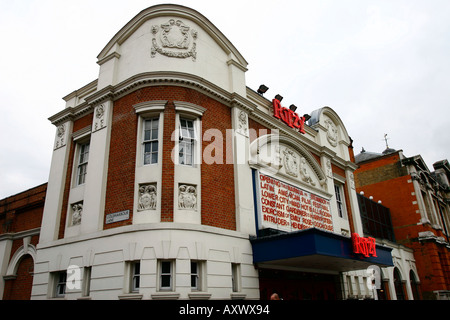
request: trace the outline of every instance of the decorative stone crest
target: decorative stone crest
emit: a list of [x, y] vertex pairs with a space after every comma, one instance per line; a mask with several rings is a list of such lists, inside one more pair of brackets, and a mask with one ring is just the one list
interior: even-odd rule
[[179, 209], [187, 209], [196, 210], [197, 206], [197, 191], [196, 186], [192, 185], [188, 185], [182, 184], [183, 185], [179, 185], [179, 192], [178, 199]]
[[73, 226], [80, 225], [81, 223], [83, 208], [83, 202], [79, 202], [72, 205], [72, 218], [71, 225]]
[[169, 57], [184, 58], [191, 57], [194, 62], [196, 59], [196, 40], [198, 35], [196, 30], [192, 29], [184, 24], [181, 20], [170, 19], [169, 21], [160, 25], [153, 25], [151, 31], [153, 35], [152, 42], [151, 57], [153, 58], [158, 53]]
[[140, 185], [139, 189], [138, 210], [138, 211], [151, 210], [156, 210], [157, 200], [157, 189], [155, 184], [147, 184], [143, 185]]
[[337, 145], [338, 135], [337, 129], [334, 123], [329, 119], [328, 118], [325, 122], [325, 123], [327, 130], [327, 139], [330, 144], [334, 147], [338, 146]]
[[289, 149], [285, 149], [283, 152], [284, 156], [284, 165], [286, 173], [294, 177], [298, 177], [298, 161], [297, 156], [293, 150]]

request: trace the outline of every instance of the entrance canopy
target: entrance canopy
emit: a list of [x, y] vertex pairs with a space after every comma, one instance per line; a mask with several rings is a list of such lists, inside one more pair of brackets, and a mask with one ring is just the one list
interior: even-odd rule
[[367, 257], [353, 252], [352, 240], [347, 237], [314, 228], [293, 232], [266, 236], [250, 239], [253, 250], [253, 263], [262, 267], [266, 266], [275, 267], [293, 267], [342, 272], [365, 269], [372, 265], [383, 267], [393, 266], [391, 251], [393, 249], [376, 244], [376, 253], [377, 257]]

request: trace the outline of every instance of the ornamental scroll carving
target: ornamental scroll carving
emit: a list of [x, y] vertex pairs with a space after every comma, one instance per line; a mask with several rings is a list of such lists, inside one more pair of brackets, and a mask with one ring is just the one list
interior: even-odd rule
[[192, 185], [188, 185], [182, 184], [183, 185], [179, 185], [179, 194], [178, 199], [179, 209], [187, 209], [196, 210], [197, 206], [197, 190], [196, 186]]
[[194, 62], [196, 59], [196, 42], [198, 34], [196, 30], [186, 25], [180, 20], [170, 19], [169, 21], [160, 25], [153, 25], [151, 31], [153, 35], [152, 41], [151, 58], [155, 57], [156, 53], [170, 57], [183, 58], [191, 57]]
[[94, 127], [94, 131], [100, 130], [101, 129], [105, 127], [105, 108], [103, 104], [101, 105], [100, 105], [95, 108]]
[[57, 149], [66, 145], [65, 137], [66, 129], [66, 125], [64, 124], [62, 124], [57, 127], [55, 146], [54, 144], [54, 149]]
[[138, 207], [138, 211], [151, 210], [156, 210], [157, 200], [157, 191], [156, 184], [143, 184], [145, 185], [140, 185], [139, 190]]
[[237, 132], [241, 133], [243, 135], [248, 137], [248, 117], [246, 113], [244, 111], [240, 110], [238, 114], [238, 128]]

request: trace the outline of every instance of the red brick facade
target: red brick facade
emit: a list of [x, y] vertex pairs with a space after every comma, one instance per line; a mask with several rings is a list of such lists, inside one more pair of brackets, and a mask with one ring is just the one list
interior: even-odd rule
[[[162, 100], [167, 101], [164, 112], [162, 159], [162, 167], [163, 175], [161, 190], [162, 194], [161, 217], [162, 222], [173, 222], [174, 176], [174, 165], [170, 155], [175, 145], [171, 138], [175, 127], [175, 110], [174, 101], [186, 101], [207, 108], [202, 118], [202, 134], [210, 128], [217, 129], [226, 137], [226, 130], [231, 128], [231, 109], [211, 98], [195, 90], [181, 87], [165, 86], [140, 88], [114, 102], [111, 132], [111, 143], [108, 170], [106, 200], [105, 215], [119, 211], [130, 210], [130, 219], [105, 225], [105, 229], [130, 224], [132, 219], [135, 180], [137, 125], [138, 117], [132, 105], [148, 101]], [[202, 204], [201, 202], [202, 224], [233, 230], [236, 229], [234, 202], [234, 173], [232, 164], [226, 164], [226, 154], [223, 153], [223, 164], [207, 164], [203, 162], [201, 166]], [[226, 138], [224, 141], [223, 150], [228, 150], [226, 144]], [[203, 142], [202, 151], [210, 142]]]
[[419, 199], [413, 183], [414, 179], [405, 166], [401, 164], [401, 159], [399, 151], [387, 155], [383, 155], [369, 161], [361, 162], [355, 173], [355, 181], [358, 193], [363, 191], [366, 197], [372, 196], [376, 201], [381, 200], [384, 206], [390, 209], [392, 222], [397, 243], [401, 244], [414, 249], [414, 255], [423, 293], [424, 299], [434, 299], [434, 290], [450, 290], [450, 271], [449, 264], [450, 252], [445, 246], [437, 244], [435, 241], [419, 240], [419, 232], [430, 232], [437, 237], [446, 237], [441, 229], [436, 229], [429, 223], [421, 223], [421, 214], [419, 208]]
[[[43, 210], [47, 187], [46, 183], [13, 196], [0, 200], [0, 236], [5, 240], [11, 239], [11, 246], [9, 258], [9, 266], [13, 263], [12, 259], [24, 245], [24, 237], [30, 237], [28, 245], [36, 246], [39, 240], [39, 229], [41, 225]], [[34, 262], [33, 257], [29, 254], [20, 255], [17, 265], [13, 266], [16, 271], [13, 275], [7, 275], [4, 281], [3, 300], [26, 300], [30, 299], [32, 286]]]

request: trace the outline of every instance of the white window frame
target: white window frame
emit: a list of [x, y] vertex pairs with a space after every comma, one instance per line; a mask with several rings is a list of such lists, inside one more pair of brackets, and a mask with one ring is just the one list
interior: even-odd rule
[[[136, 113], [139, 117], [137, 144], [136, 160], [137, 166], [147, 166], [158, 165], [162, 159], [161, 152], [163, 135], [164, 111], [167, 100], [152, 100], [133, 105]], [[146, 120], [150, 120], [158, 118], [158, 152], [157, 163], [145, 164], [145, 124]]]
[[[53, 281], [53, 289], [54, 291], [52, 296], [55, 298], [64, 298], [66, 293], [67, 285], [66, 287], [67, 279], [67, 272], [65, 271], [60, 271], [52, 273]], [[61, 291], [62, 288], [62, 293]]]
[[[160, 148], [160, 118], [158, 114], [153, 117], [149, 117], [143, 118], [142, 127], [142, 162], [144, 166], [154, 164], [158, 164], [159, 160]], [[146, 140], [146, 127], [149, 122], [151, 123], [150, 135], [150, 139]], [[158, 124], [156, 129], [157, 135], [156, 140], [153, 136], [152, 133], [154, 129], [153, 128], [154, 123]], [[149, 144], [151, 149], [148, 153], [146, 151], [146, 145]], [[149, 154], [150, 158], [150, 162], [146, 163], [147, 154]], [[157, 146], [156, 151], [153, 150], [153, 145], [155, 142]], [[156, 152], [156, 162], [153, 161], [153, 156]]]
[[140, 261], [133, 261], [131, 262], [130, 263], [130, 292], [133, 293], [138, 293], [140, 288], [141, 274], [141, 265]]
[[[76, 184], [77, 186], [84, 185], [86, 181], [87, 171], [89, 159], [90, 147], [90, 141], [84, 141], [86, 142], [81, 142], [77, 143], [78, 152], [77, 157], [77, 165]], [[86, 150], [87, 147], [87, 152]]]
[[[201, 160], [201, 137], [202, 133], [201, 122], [201, 118], [206, 110], [206, 108], [187, 102], [181, 101], [174, 101], [175, 108], [176, 112], [176, 132], [177, 136], [174, 138], [177, 140], [176, 145], [174, 157], [178, 165], [182, 165], [188, 167], [197, 167]], [[180, 141], [183, 136], [183, 132], [181, 124], [181, 120], [187, 120], [193, 122], [193, 133], [194, 137], [191, 137], [193, 142], [192, 149], [192, 164], [184, 164], [180, 163], [180, 152], [181, 154], [180, 145]]]
[[232, 273], [231, 277], [232, 285], [232, 292], [240, 292], [241, 290], [241, 271], [240, 269], [241, 267], [239, 263], [231, 263], [231, 269]]
[[[158, 285], [159, 291], [174, 291], [174, 278], [175, 262], [172, 260], [159, 260], [158, 263], [158, 275], [159, 283]], [[163, 286], [164, 280], [163, 282], [163, 277], [169, 277], [169, 286]], [[163, 264], [167, 264], [165, 263], [169, 263], [169, 270], [170, 271], [166, 272], [168, 270], [163, 270]]]
[[[197, 156], [196, 154], [198, 150], [198, 139], [197, 120], [180, 114], [178, 125], [179, 138], [178, 145], [178, 155], [177, 153], [178, 160], [178, 164], [187, 166], [194, 167], [197, 161]], [[188, 160], [186, 149], [187, 144], [191, 146], [190, 155], [190, 161], [186, 161]], [[184, 123], [187, 126], [183, 126]], [[191, 123], [192, 127], [189, 126]]]
[[82, 297], [88, 297], [90, 294], [90, 287], [91, 281], [92, 267], [88, 266], [90, 267], [84, 267], [83, 269], [83, 273], [82, 292]]
[[[204, 282], [205, 266], [205, 261], [197, 260], [191, 260], [190, 267], [190, 271], [191, 279], [190, 277], [191, 286], [191, 290], [194, 291], [204, 291], [205, 281]], [[197, 270], [193, 270], [193, 265], [195, 265]], [[193, 285], [193, 281], [195, 281], [195, 285]]]
[[334, 184], [334, 192], [337, 210], [338, 216], [339, 217], [343, 219], [347, 219], [347, 210], [346, 206], [345, 197], [344, 185], [335, 181]]

